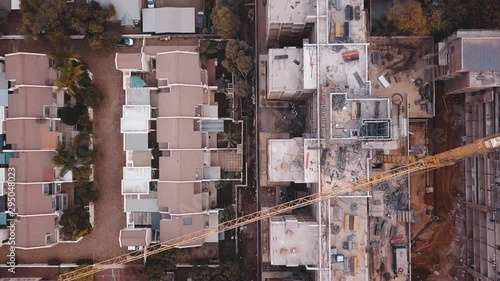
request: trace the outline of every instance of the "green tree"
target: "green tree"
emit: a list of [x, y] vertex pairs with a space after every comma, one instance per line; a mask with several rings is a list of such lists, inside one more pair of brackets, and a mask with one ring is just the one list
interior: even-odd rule
[[101, 104], [104, 99], [104, 96], [100, 91], [94, 84], [90, 84], [90, 85], [84, 88], [78, 89], [76, 89], [77, 99], [87, 106], [92, 108], [96, 108]]
[[400, 4], [393, 7], [388, 10], [387, 14], [387, 18], [392, 24], [397, 31], [402, 35], [428, 35], [429, 31], [426, 18], [423, 11], [422, 6], [420, 3], [414, 0], [412, 0], [404, 4]]
[[20, 11], [22, 18], [22, 25], [20, 30], [22, 34], [35, 39], [43, 39], [45, 38], [53, 40], [58, 39], [61, 37], [69, 37], [70, 31], [67, 23], [69, 19], [67, 1], [55, 0], [46, 0], [42, 1], [38, 0], [22, 0], [20, 7]]
[[0, 9], [0, 24], [6, 23], [9, 15], [9, 11], [2, 9]]
[[82, 202], [83, 205], [88, 205], [90, 201], [91, 202], [95, 202], [98, 200], [99, 190], [95, 187], [95, 182], [91, 182], [82, 180], [75, 182], [75, 193]]
[[89, 220], [90, 216], [86, 208], [82, 205], [76, 207], [72, 209], [66, 210], [61, 217], [59, 224], [62, 226], [61, 231], [64, 235], [69, 237], [73, 239], [77, 239], [84, 234], [88, 233], [91, 229], [91, 225]]
[[235, 38], [239, 31], [241, 22], [237, 15], [228, 7], [218, 7], [213, 10], [211, 16], [212, 23], [215, 28], [218, 35], [225, 39]]
[[61, 122], [69, 126], [72, 126], [77, 124], [80, 118], [81, 113], [77, 108], [73, 107], [65, 107], [61, 108]]
[[67, 59], [62, 66], [57, 68], [59, 72], [59, 76], [56, 80], [56, 84], [57, 84], [59, 88], [65, 88], [70, 95], [75, 96], [76, 94], [76, 89], [80, 89], [83, 87], [79, 83], [82, 75], [85, 71], [82, 65], [77, 63], [71, 59]]
[[66, 145], [59, 143], [56, 149], [56, 153], [52, 160], [53, 164], [62, 168], [61, 171], [61, 175], [64, 175], [66, 172], [71, 170], [73, 173], [73, 177], [78, 180], [88, 180], [88, 179], [92, 172], [91, 165], [95, 156], [95, 151], [90, 149], [90, 136], [87, 134], [81, 133], [72, 139], [70, 144]]
[[74, 180], [75, 179], [81, 181], [89, 180], [89, 178], [92, 174], [92, 169], [90, 165], [80, 165], [80, 166], [73, 168], [72, 172]]
[[233, 86], [235, 94], [241, 97], [247, 97], [251, 95], [253, 91], [252, 87], [245, 78], [241, 77], [236, 77]]
[[82, 133], [88, 134], [92, 134], [93, 132], [93, 122], [90, 118], [88, 111], [85, 111], [80, 117], [77, 124], [78, 124], [78, 130]]
[[210, 267], [206, 266], [198, 267], [195, 272], [194, 276], [193, 281], [232, 281], [236, 280], [241, 281], [248, 280], [243, 273], [243, 267], [240, 263], [234, 262], [228, 262], [221, 264], [217, 267]]
[[225, 50], [226, 59], [222, 63], [226, 69], [234, 74], [242, 76], [246, 78], [248, 74], [253, 68], [253, 60], [251, 54], [251, 47], [247, 42], [238, 40], [232, 40], [227, 43]]
[[226, 132], [219, 132], [218, 135], [219, 136], [218, 141], [227, 146], [227, 148], [234, 148], [239, 144], [241, 143], [241, 130], [231, 130], [231, 126], [230, 126], [228, 131]]
[[144, 274], [148, 277], [150, 281], [159, 281], [165, 276], [167, 272], [172, 271], [176, 269], [176, 265], [178, 262], [179, 250], [175, 249], [170, 250], [161, 252], [155, 255], [149, 256], [145, 265], [144, 270]]
[[62, 168], [61, 171], [61, 176], [65, 174], [67, 172], [74, 169], [77, 165], [77, 161], [75, 155], [75, 154], [72, 150], [67, 148], [64, 144], [60, 143], [59, 143], [56, 149], [56, 153], [52, 159], [53, 164]]

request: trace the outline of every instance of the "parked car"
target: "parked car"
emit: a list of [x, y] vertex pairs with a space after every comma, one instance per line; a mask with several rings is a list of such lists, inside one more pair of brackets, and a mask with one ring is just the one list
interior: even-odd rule
[[350, 5], [346, 5], [345, 10], [345, 14], [346, 20], [353, 20], [353, 7]]
[[154, 0], [147, 0], [147, 7], [150, 8], [155, 8], [155, 4]]
[[360, 20], [361, 16], [361, 13], [360, 6], [356, 6], [354, 11], [355, 17], [356, 20]]
[[134, 44], [134, 39], [132, 38], [127, 37], [124, 37], [120, 40], [119, 45], [121, 46], [132, 47]]

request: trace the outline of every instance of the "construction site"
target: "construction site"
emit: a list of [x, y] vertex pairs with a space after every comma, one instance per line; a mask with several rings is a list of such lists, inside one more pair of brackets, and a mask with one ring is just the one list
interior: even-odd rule
[[[419, 124], [426, 124], [426, 119], [434, 116], [434, 91], [431, 70], [417, 68], [416, 64], [411, 64], [398, 75], [380, 67], [390, 67], [387, 58], [395, 62], [411, 55], [393, 49], [394, 57], [387, 56], [383, 48], [372, 50], [364, 23], [365, 11], [362, 1], [348, 1], [342, 4], [338, 1], [316, 1], [317, 10], [311, 10], [309, 4], [302, 8], [302, 1], [291, 7], [276, 6], [279, 1], [267, 1], [268, 44], [275, 47], [278, 41], [281, 48], [270, 48], [267, 54], [261, 54], [259, 66], [261, 108], [261, 129], [259, 133], [260, 153], [260, 202], [263, 210], [318, 192], [340, 192], [340, 195], [262, 222], [262, 280], [411, 280], [411, 225], [420, 222], [420, 212], [410, 207], [410, 175], [375, 185], [370, 189], [350, 188], [364, 179], [382, 174], [427, 155], [427, 144], [409, 144], [412, 137], [410, 118], [420, 118]], [[296, 116], [306, 125], [302, 134], [291, 136], [286, 129], [289, 107], [296, 103], [305, 103], [306, 112]], [[421, 40], [423, 51], [432, 49], [432, 41]], [[303, 24], [296, 20], [295, 14], [304, 20]], [[301, 45], [292, 44], [302, 39]], [[299, 239], [303, 242], [298, 245], [295, 239]]]

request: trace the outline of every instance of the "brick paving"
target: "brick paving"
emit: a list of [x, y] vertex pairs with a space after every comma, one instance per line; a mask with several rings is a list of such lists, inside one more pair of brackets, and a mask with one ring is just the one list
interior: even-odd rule
[[[102, 105], [94, 110], [95, 130], [95, 147], [98, 151], [98, 156], [94, 165], [95, 171], [95, 180], [99, 189], [100, 197], [95, 206], [95, 226], [91, 234], [87, 236], [78, 244], [59, 244], [51, 248], [32, 250], [16, 250], [17, 258], [21, 263], [45, 263], [52, 258], [58, 258], [65, 262], [72, 263], [79, 259], [86, 258], [92, 258], [96, 261], [101, 261], [125, 253], [125, 249], [120, 248], [118, 241], [119, 230], [125, 226], [125, 215], [123, 211], [123, 201], [120, 190], [124, 160], [122, 137], [120, 133], [120, 127], [121, 107], [124, 102], [124, 96], [122, 88], [121, 72], [117, 71], [114, 64], [115, 52], [93, 52], [85, 49], [80, 41], [75, 41], [75, 52], [79, 54], [82, 61], [88, 65], [96, 84], [106, 97]], [[26, 42], [22, 40], [0, 40], [0, 55], [11, 52], [19, 51], [32, 52], [47, 52], [48, 48], [40, 42]], [[6, 262], [7, 247], [0, 247], [0, 262]], [[120, 52], [139, 52], [138, 48], [119, 49]], [[3, 267], [0, 271], [0, 276], [6, 276], [3, 272]]]

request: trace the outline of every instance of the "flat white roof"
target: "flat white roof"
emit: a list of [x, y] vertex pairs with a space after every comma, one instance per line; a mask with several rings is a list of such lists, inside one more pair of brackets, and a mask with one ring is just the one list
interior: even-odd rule
[[123, 105], [123, 116], [121, 120], [121, 133], [147, 133], [149, 130], [149, 122], [151, 111], [151, 105]]
[[126, 104], [129, 105], [149, 105], [151, 104], [150, 97], [150, 89], [148, 88], [128, 88], [124, 91], [126, 91]]
[[151, 106], [149, 105], [124, 105], [123, 108], [123, 118], [128, 118], [132, 119], [139, 118], [144, 119], [148, 119], [150, 118]]
[[122, 192], [122, 194], [149, 194], [149, 183], [152, 178], [151, 167], [124, 167], [123, 169]]
[[304, 140], [301, 138], [295, 138], [293, 139], [274, 139], [268, 140], [268, 172], [269, 180], [275, 182], [295, 182], [300, 183], [304, 182]]
[[[368, 73], [367, 48], [367, 44], [345, 44], [343, 45], [338, 44], [332, 45], [320, 46], [320, 66], [320, 85], [329, 85], [341, 91], [348, 89], [355, 91], [362, 88], [367, 90]], [[318, 58], [316, 49], [316, 45], [304, 45], [303, 50], [303, 54], [304, 68], [303, 72], [304, 78], [304, 89], [317, 89], [317, 74]], [[343, 53], [349, 51], [358, 51], [359, 55], [359, 60], [345, 61], [342, 56]]]
[[149, 182], [151, 181], [145, 180], [122, 180], [122, 195], [129, 194], [149, 194]]
[[151, 180], [152, 177], [151, 172], [152, 167], [123, 167], [123, 179], [126, 180]]
[[272, 265], [281, 265], [293, 267], [301, 265], [305, 265], [314, 266], [319, 264], [319, 236], [318, 229], [319, 225], [315, 222], [297, 221], [294, 216], [285, 216], [281, 217], [272, 217], [270, 224], [270, 260]]
[[[285, 0], [268, 0], [268, 17], [270, 23], [276, 22], [277, 23], [305, 23], [308, 17], [316, 16], [316, 10], [315, 8], [316, 4], [316, 0], [297, 0], [293, 1]], [[308, 21], [313, 21], [312, 18]]]
[[20, 10], [20, 0], [11, 0], [11, 10]]
[[268, 56], [268, 91], [270, 92], [274, 91], [295, 92], [304, 88], [304, 83], [303, 81], [304, 77], [303, 70], [304, 66], [303, 61], [303, 50], [300, 48], [285, 48], [281, 49], [269, 49]]
[[195, 7], [163, 7], [159, 8], [150, 9], [148, 8], [142, 9], [142, 15], [143, 33], [195, 33]]
[[396, 248], [395, 252], [396, 260], [396, 267], [397, 265], [396, 271], [399, 277], [400, 276], [404, 276], [408, 274], [408, 253], [406, 248]]
[[320, 159], [320, 145], [317, 140], [313, 139], [304, 139], [304, 182], [310, 183], [314, 183], [318, 182], [318, 178]]

